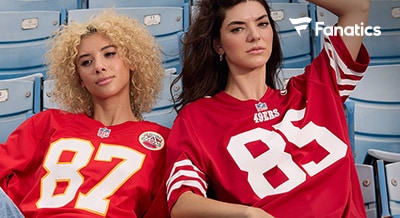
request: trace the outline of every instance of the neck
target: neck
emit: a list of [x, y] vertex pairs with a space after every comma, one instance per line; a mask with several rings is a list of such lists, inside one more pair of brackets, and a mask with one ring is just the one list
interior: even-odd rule
[[105, 125], [105, 126], [109, 126], [116, 125], [129, 121], [138, 121], [138, 118], [134, 115], [130, 105], [129, 100], [127, 101], [119, 101], [113, 102], [107, 101], [103, 101], [100, 103], [95, 103], [94, 106], [94, 114], [93, 118], [99, 121]]
[[268, 88], [265, 82], [265, 71], [256, 73], [256, 72], [245, 74], [233, 74], [231, 73], [228, 77], [227, 85], [225, 89], [225, 92], [234, 97], [240, 100], [249, 100], [251, 99], [256, 100], [260, 100], [264, 95]]

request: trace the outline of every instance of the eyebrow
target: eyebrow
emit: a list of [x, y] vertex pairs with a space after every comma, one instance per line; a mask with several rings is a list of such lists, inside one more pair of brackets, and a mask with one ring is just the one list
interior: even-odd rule
[[[116, 46], [114, 45], [107, 45], [103, 47], [99, 50], [102, 51], [103, 51], [109, 48], [116, 48]], [[79, 56], [78, 56], [76, 60], [78, 61], [82, 58], [89, 56], [91, 55], [89, 54], [83, 54]]]
[[[227, 27], [228, 25], [228, 27], [232, 25], [240, 25], [245, 23], [242, 21], [233, 21], [229, 23], [228, 23]], [[265, 14], [261, 16], [256, 19], [256, 21], [262, 20], [263, 19], [267, 17], [268, 18], [267, 14]]]

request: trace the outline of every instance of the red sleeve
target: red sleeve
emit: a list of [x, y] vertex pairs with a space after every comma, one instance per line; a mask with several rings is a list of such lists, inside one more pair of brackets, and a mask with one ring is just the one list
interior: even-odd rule
[[167, 172], [166, 191], [169, 210], [170, 210], [183, 192], [189, 191], [206, 197], [207, 183], [205, 175], [202, 171], [205, 167], [201, 160], [203, 159], [202, 152], [197, 152], [196, 148], [200, 147], [200, 143], [196, 142], [196, 138], [195, 131], [191, 130], [187, 120], [186, 121], [182, 115], [183, 111], [181, 111], [181, 115], [175, 120], [174, 125], [169, 136], [167, 144], [167, 165], [169, 169]]
[[370, 58], [368, 53], [364, 45], [361, 46], [357, 60], [353, 60], [348, 50], [340, 36], [331, 36], [324, 38], [324, 44], [323, 49], [319, 55], [313, 61], [310, 65], [306, 67], [305, 72], [306, 79], [325, 84], [335, 91], [340, 97], [343, 103], [348, 97], [362, 78], [369, 64]]

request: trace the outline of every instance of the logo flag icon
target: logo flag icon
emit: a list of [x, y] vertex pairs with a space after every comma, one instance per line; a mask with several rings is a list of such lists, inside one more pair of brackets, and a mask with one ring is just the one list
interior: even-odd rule
[[289, 18], [289, 19], [292, 24], [295, 25], [295, 28], [299, 36], [301, 36], [301, 32], [299, 31], [304, 30], [306, 30], [308, 28], [308, 24], [313, 20], [309, 17], [304, 17], [300, 18], [295, 18], [297, 19]]

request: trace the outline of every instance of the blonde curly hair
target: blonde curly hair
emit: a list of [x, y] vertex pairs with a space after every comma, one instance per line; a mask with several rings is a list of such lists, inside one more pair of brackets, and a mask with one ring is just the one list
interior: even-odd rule
[[52, 92], [53, 100], [58, 103], [63, 110], [74, 113], [84, 113], [89, 116], [93, 116], [93, 103], [91, 94], [85, 88], [81, 86], [81, 80], [77, 71], [76, 60], [78, 52], [77, 48], [80, 43], [82, 38], [94, 33], [101, 33], [117, 47], [117, 51], [119, 55], [128, 66], [135, 66], [135, 71], [130, 71], [130, 95], [131, 107], [134, 114], [138, 119], [143, 119], [142, 112], [149, 112], [158, 99], [163, 83], [164, 71], [161, 60], [161, 50], [156, 40], [140, 22], [125, 15], [119, 14], [114, 9], [106, 9], [85, 23], [73, 22], [67, 25], [63, 25], [54, 33], [51, 41], [51, 45], [46, 55], [47, 59], [48, 70], [47, 74], [48, 78], [55, 81], [55, 86]]

